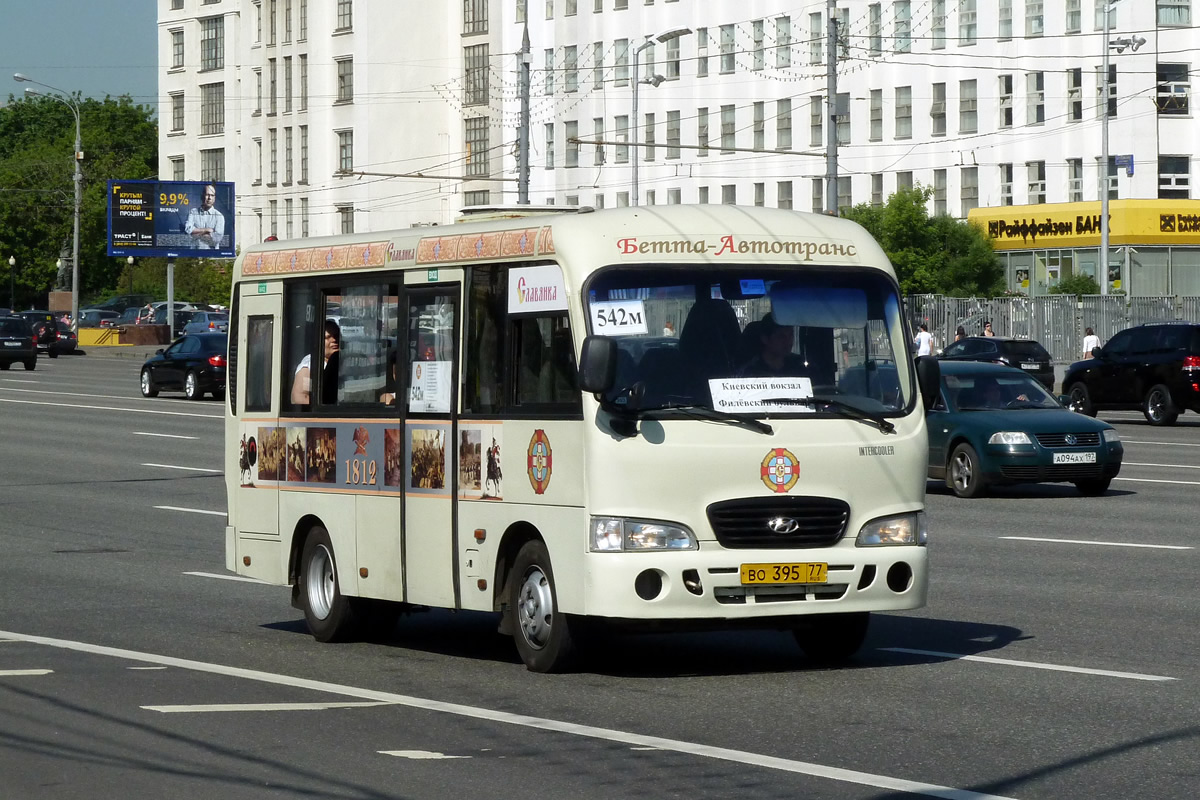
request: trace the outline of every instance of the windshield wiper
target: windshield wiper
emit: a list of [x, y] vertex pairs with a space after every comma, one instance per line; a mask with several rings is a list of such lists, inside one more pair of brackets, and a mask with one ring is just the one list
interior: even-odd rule
[[768, 435], [773, 434], [773, 426], [754, 418], [732, 413], [720, 411], [704, 406], [693, 404], [667, 404], [646, 409], [639, 409], [639, 413], [643, 415], [659, 411], [678, 411], [693, 418], [735, 424], [741, 424]]
[[805, 398], [795, 398], [785, 397], [765, 399], [763, 403], [786, 405], [808, 405], [816, 408], [821, 407], [838, 412], [849, 418], [873, 424], [884, 434], [895, 433], [895, 426], [889, 421], [881, 416], [872, 413], [832, 397], [813, 396]]

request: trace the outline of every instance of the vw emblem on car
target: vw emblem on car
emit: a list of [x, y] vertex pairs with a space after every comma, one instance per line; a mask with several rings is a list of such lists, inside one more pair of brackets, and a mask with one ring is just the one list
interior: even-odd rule
[[773, 532], [779, 534], [788, 534], [795, 533], [800, 527], [798, 522], [794, 518], [778, 517], [774, 517], [767, 522], [768, 528]]
[[1064, 438], [1065, 443], [1069, 446], [1073, 446], [1077, 444], [1077, 439], [1076, 435], [1072, 434], [1066, 434]]

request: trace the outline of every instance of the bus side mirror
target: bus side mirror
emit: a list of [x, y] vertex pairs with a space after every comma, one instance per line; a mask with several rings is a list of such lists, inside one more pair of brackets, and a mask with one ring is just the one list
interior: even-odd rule
[[940, 365], [937, 359], [931, 356], [920, 356], [915, 359], [915, 365], [917, 376], [918, 384], [926, 411], [930, 410], [937, 400], [940, 390]]
[[586, 393], [601, 394], [609, 390], [614, 385], [618, 354], [617, 342], [610, 337], [589, 335], [583, 340], [578, 376], [580, 389]]

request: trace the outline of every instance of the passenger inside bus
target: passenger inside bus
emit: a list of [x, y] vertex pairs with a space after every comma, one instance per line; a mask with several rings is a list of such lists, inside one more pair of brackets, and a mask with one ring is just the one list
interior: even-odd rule
[[[321, 378], [321, 403], [328, 405], [335, 404], [337, 400], [338, 382], [338, 370], [341, 333], [338, 324], [332, 320], [326, 320], [324, 328], [324, 351]], [[306, 354], [296, 369], [291, 390], [291, 402], [306, 409], [311, 403], [311, 354]]]

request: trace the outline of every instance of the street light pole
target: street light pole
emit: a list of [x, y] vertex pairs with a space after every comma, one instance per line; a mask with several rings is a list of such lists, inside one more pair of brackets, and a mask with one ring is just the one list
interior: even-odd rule
[[1101, 242], [1100, 246], [1101, 294], [1107, 296], [1109, 285], [1109, 189], [1110, 185], [1109, 166], [1109, 97], [1111, 89], [1109, 82], [1110, 56], [1109, 57], [1110, 13], [1115, 2], [1104, 4], [1102, 79], [1104, 87], [1102, 101], [1102, 113], [1101, 172], [1102, 176], [1101, 189]]
[[8, 260], [10, 279], [10, 309], [16, 312], [15, 299], [15, 271], [16, 261], [15, 256], [10, 256]]
[[645, 41], [633, 50], [632, 69], [632, 116], [630, 121], [632, 154], [632, 181], [631, 206], [639, 206], [639, 177], [638, 173], [640, 156], [638, 108], [638, 88], [641, 83], [649, 83], [656, 87], [664, 80], [656, 74], [653, 79], [642, 80], [639, 73], [639, 56], [642, 51], [653, 45], [655, 41], [665, 43], [692, 33], [691, 28], [679, 28], [667, 31], [655, 37], [647, 37]]
[[27, 87], [26, 94], [46, 96], [57, 100], [68, 106], [73, 113], [75, 124], [75, 135], [73, 159], [74, 165], [73, 182], [74, 186], [73, 233], [72, 258], [72, 305], [71, 310], [72, 328], [77, 331], [79, 311], [79, 241], [82, 183], [81, 165], [82, 157], [80, 111], [78, 103], [62, 90], [29, 78], [21, 73], [16, 73], [13, 77], [15, 82], [28, 82], [59, 93], [59, 95], [44, 95]]

